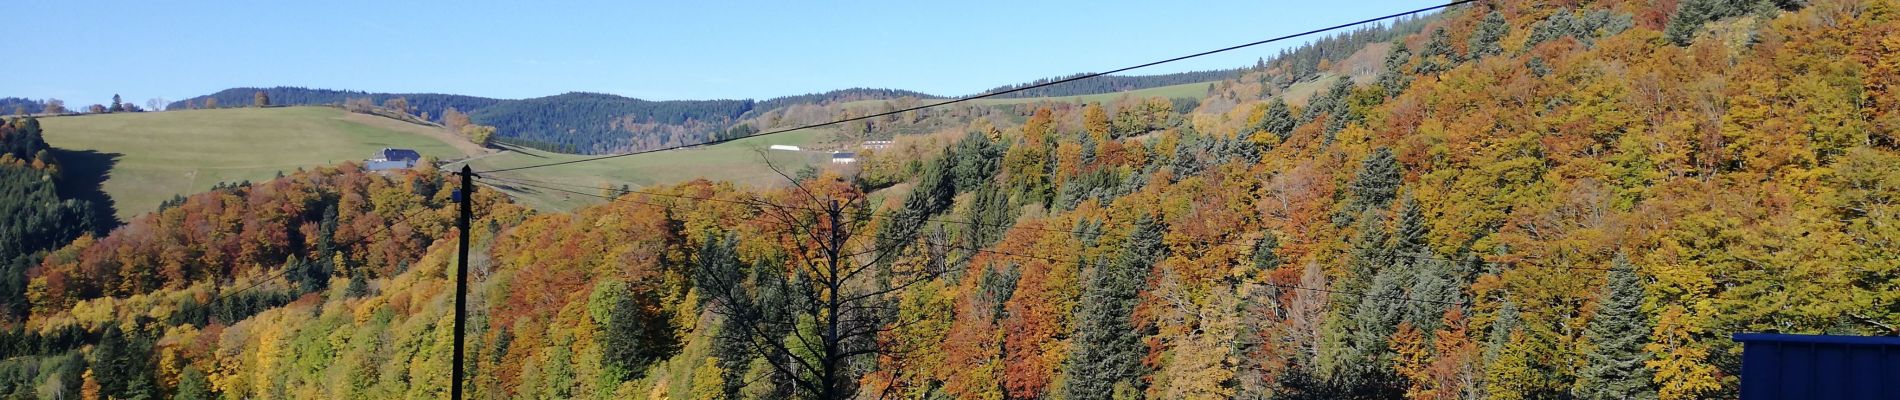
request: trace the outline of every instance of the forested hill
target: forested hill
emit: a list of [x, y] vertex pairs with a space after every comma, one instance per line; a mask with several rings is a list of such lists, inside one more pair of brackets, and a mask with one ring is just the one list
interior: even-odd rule
[[[87, 200], [77, 198], [72, 187], [79, 174], [67, 171], [55, 154], [56, 150], [45, 143], [39, 121], [31, 118], [0, 120], [0, 324], [15, 323], [25, 319], [29, 310], [26, 299], [28, 270], [39, 263], [45, 252], [61, 246], [83, 234], [103, 232], [117, 222]], [[62, 192], [61, 185], [68, 187]]]
[[209, 100], [219, 107], [248, 106], [253, 105], [256, 92], [263, 91], [272, 105], [341, 105], [352, 99], [368, 99], [370, 103], [380, 105], [391, 99], [402, 98], [416, 114], [426, 112], [433, 116], [440, 116], [445, 109], [452, 107], [465, 112], [492, 106], [505, 100], [471, 96], [431, 93], [378, 93], [358, 91], [306, 88], [298, 87], [272, 87], [268, 88], [241, 87], [224, 90], [210, 94], [172, 102], [166, 106], [168, 110], [174, 110], [213, 107]]
[[495, 126], [504, 137], [554, 145], [567, 151], [592, 154], [630, 151], [703, 142], [713, 133], [724, 130], [739, 116], [752, 108], [752, 100], [649, 101], [607, 94], [578, 92], [545, 97], [504, 101], [468, 112], [471, 119], [477, 123]]
[[1900, 0], [1739, 1], [1687, 0], [1666, 8], [1646, 0], [1567, 2], [1486, 2], [1456, 9], [1388, 42], [1375, 77], [1326, 79], [1305, 101], [1237, 96], [1223, 112], [1178, 108], [1165, 98], [1001, 106], [941, 134], [904, 136], [846, 169], [801, 173], [797, 186], [750, 188], [705, 180], [648, 187], [572, 213], [534, 214], [485, 187], [475, 193], [473, 230], [455, 232], [447, 176], [428, 167], [385, 176], [347, 164], [201, 194], [102, 236], [75, 239], [29, 269], [25, 323], [0, 325], [0, 398], [442, 398], [449, 383], [455, 239], [471, 234], [468, 338], [471, 398], [799, 398], [1694, 399], [1737, 398], [1741, 356], [1733, 332], [1900, 335], [1900, 86]]
[[0, 99], [0, 113], [4, 113], [8, 115], [28, 115], [43, 112], [46, 104], [42, 101], [16, 97], [4, 97]]
[[924, 93], [906, 90], [894, 89], [859, 88], [850, 88], [817, 93], [779, 97], [757, 102], [753, 111], [758, 112], [770, 111], [790, 106], [802, 104], [824, 104], [862, 100], [893, 99], [906, 97], [921, 98], [938, 98], [942, 97]]
[[[1109, 75], [1030, 89], [997, 96], [1004, 98], [1060, 97], [1129, 91], [1156, 87], [1215, 81], [1232, 78], [1246, 69], [1199, 71], [1154, 75]], [[1087, 72], [1071, 75], [1039, 79], [1029, 82], [993, 88], [980, 93], [991, 93], [1028, 87], [1087, 75]]]
[[751, 109], [751, 100], [651, 101], [599, 93], [573, 93], [526, 99], [499, 99], [471, 96], [429, 93], [382, 93], [289, 87], [235, 88], [171, 103], [167, 109], [205, 108], [211, 104], [221, 107], [252, 105], [257, 92], [263, 91], [272, 105], [341, 105], [353, 101], [384, 107], [402, 107], [406, 113], [438, 120], [450, 109], [467, 114], [474, 123], [495, 126], [500, 136], [567, 152], [602, 153], [636, 150], [666, 145], [703, 141], [711, 133], [724, 129], [738, 116]]
[[[850, 88], [811, 94], [779, 97], [765, 100], [683, 100], [651, 101], [608, 94], [579, 92], [525, 99], [503, 99], [435, 93], [384, 93], [292, 87], [241, 87], [173, 102], [167, 109], [244, 106], [253, 105], [257, 92], [264, 92], [272, 105], [339, 105], [359, 99], [370, 105], [388, 106], [391, 100], [402, 99], [408, 113], [437, 120], [450, 108], [468, 115], [473, 123], [495, 126], [499, 135], [514, 143], [527, 144], [552, 150], [592, 154], [620, 152], [705, 142], [744, 118], [799, 105], [825, 106], [849, 101], [904, 98], [929, 99], [944, 97], [899, 89]], [[1001, 97], [1050, 97], [1109, 93], [1180, 84], [1230, 79], [1241, 69], [1138, 76], [1108, 76], [1010, 94]], [[1022, 84], [999, 87], [991, 91], [1014, 89], [1060, 79], [1050, 78]]]

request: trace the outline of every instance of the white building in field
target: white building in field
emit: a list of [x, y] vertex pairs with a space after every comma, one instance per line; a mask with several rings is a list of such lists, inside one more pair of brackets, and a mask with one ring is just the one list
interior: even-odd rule
[[858, 161], [854, 152], [833, 152], [831, 156], [831, 163], [836, 164], [852, 164]]
[[872, 140], [870, 141], [863, 141], [861, 145], [862, 149], [878, 150], [890, 148], [894, 145], [894, 141], [888, 140]]
[[799, 146], [789, 145], [771, 145], [767, 148], [770, 150], [779, 151], [801, 151], [801, 148]]
[[397, 148], [385, 148], [373, 154], [372, 158], [366, 160], [364, 166], [367, 171], [381, 171], [413, 168], [421, 158], [420, 154], [414, 150]]

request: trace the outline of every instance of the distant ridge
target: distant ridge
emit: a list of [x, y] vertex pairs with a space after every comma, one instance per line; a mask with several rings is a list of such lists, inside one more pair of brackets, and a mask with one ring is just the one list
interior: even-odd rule
[[[1199, 71], [1152, 75], [1108, 75], [1086, 80], [1075, 81], [1007, 94], [996, 97], [1005, 98], [1059, 97], [1088, 95], [1120, 92], [1183, 84], [1207, 82], [1231, 79], [1248, 70], [1247, 68]], [[997, 87], [980, 93], [988, 93], [1009, 90], [1087, 75], [1085, 72], [1071, 75], [1046, 78], [1024, 83]]]
[[[166, 107], [172, 110], [203, 106], [211, 98], [221, 107], [252, 105], [255, 93], [262, 90], [274, 105], [339, 105], [351, 99], [366, 98], [377, 104], [402, 97], [417, 116], [425, 113], [435, 121], [450, 107], [469, 115], [474, 122], [497, 127], [501, 136], [515, 143], [574, 153], [602, 154], [701, 142], [754, 114], [802, 104], [824, 105], [852, 101], [905, 98], [939, 99], [948, 97], [907, 90], [874, 88], [853, 88], [759, 100], [646, 100], [602, 93], [578, 92], [524, 99], [504, 99], [440, 93], [390, 93], [280, 86], [276, 87], [238, 87], [173, 102]], [[1100, 79], [1048, 87], [1006, 97], [1052, 97], [1110, 93], [1231, 78], [1242, 69], [1134, 76], [1107, 76]], [[1056, 77], [992, 89], [1003, 90], [1062, 78]]]

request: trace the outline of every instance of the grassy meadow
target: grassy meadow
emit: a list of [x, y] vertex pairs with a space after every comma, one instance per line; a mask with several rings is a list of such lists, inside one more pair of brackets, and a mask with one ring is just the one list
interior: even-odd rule
[[[555, 182], [554, 187], [591, 194], [600, 194], [600, 188], [627, 185], [636, 190], [641, 187], [701, 178], [728, 181], [750, 186], [780, 185], [784, 180], [765, 161], [768, 156], [771, 163], [787, 173], [795, 173], [804, 166], [828, 161], [829, 155], [812, 147], [830, 132], [826, 129], [811, 129], [762, 137], [743, 139], [711, 146], [695, 147], [587, 162], [491, 174], [494, 178]], [[509, 152], [473, 159], [470, 163], [476, 171], [500, 169], [587, 158], [598, 156], [554, 153], [531, 149], [514, 148]], [[601, 202], [601, 198], [519, 186], [508, 192], [534, 208], [546, 210], [570, 210], [579, 206]], [[766, 151], [767, 147], [776, 144], [806, 146], [805, 152]], [[460, 168], [459, 163], [446, 168]]]
[[[107, 165], [102, 190], [114, 200], [117, 217], [124, 219], [155, 210], [160, 203], [175, 196], [202, 192], [221, 182], [260, 181], [286, 171], [364, 159], [383, 147], [412, 148], [427, 156], [449, 159], [464, 156], [464, 151], [446, 141], [447, 135], [430, 135], [433, 128], [363, 116], [328, 107], [283, 107], [279, 108], [242, 108], [54, 117], [41, 119], [47, 143], [67, 152], [81, 154], [66, 161]], [[80, 167], [97, 168], [103, 165], [86, 165]]]

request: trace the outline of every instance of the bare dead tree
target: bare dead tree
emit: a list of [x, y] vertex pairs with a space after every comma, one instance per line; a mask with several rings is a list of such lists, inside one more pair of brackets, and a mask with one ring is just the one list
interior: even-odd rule
[[[808, 398], [837, 399], [857, 396], [859, 379], [874, 370], [880, 356], [898, 356], [911, 351], [889, 341], [887, 333], [921, 321], [899, 318], [896, 295], [916, 285], [939, 278], [951, 264], [962, 265], [969, 260], [942, 260], [942, 244], [914, 237], [889, 238], [867, 233], [872, 214], [859, 193], [837, 196], [819, 194], [773, 165], [780, 176], [792, 183], [793, 199], [778, 201], [750, 200], [765, 233], [787, 251], [782, 259], [756, 263], [748, 274], [735, 256], [703, 250], [694, 276], [709, 310], [724, 320], [720, 335], [743, 345], [792, 386], [791, 395]], [[913, 252], [924, 255], [911, 262], [891, 262]], [[921, 217], [891, 223], [921, 223]], [[887, 388], [870, 396], [881, 397], [891, 394]]]

